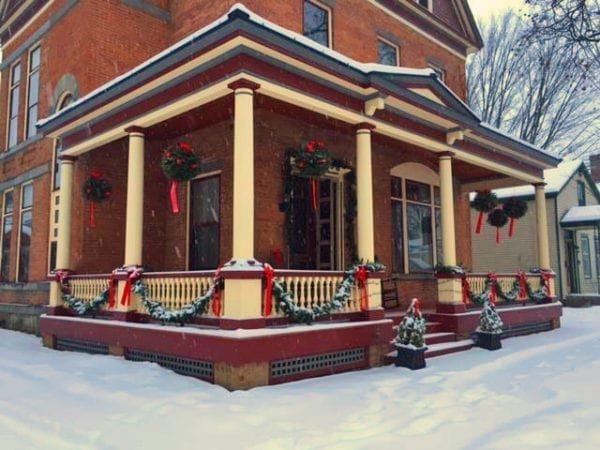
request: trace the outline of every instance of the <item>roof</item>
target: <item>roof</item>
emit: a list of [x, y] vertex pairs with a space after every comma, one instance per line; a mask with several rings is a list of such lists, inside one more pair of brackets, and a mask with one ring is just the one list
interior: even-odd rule
[[[582, 165], [585, 167], [583, 160], [564, 160], [556, 168], [544, 170], [544, 180], [546, 183], [545, 191], [546, 195], [554, 194], [558, 194], [564, 187], [575, 173], [579, 170]], [[512, 197], [534, 196], [534, 186], [530, 185], [524, 185], [522, 186], [496, 189], [493, 191], [500, 199]]]
[[600, 205], [589, 205], [587, 206], [577, 206], [570, 208], [568, 212], [565, 214], [560, 222], [561, 226], [565, 227], [586, 226], [600, 224]]

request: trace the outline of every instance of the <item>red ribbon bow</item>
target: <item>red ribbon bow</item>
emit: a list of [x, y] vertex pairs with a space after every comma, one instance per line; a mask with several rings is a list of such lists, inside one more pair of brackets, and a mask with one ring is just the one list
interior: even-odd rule
[[488, 275], [488, 279], [490, 280], [490, 298], [491, 304], [495, 306], [497, 298], [497, 277], [496, 273], [492, 272], [491, 271]]
[[360, 303], [362, 312], [368, 310], [368, 297], [367, 286], [366, 282], [369, 277], [369, 271], [364, 266], [360, 266], [356, 271], [356, 280], [357, 280], [361, 295], [361, 299]]
[[462, 277], [462, 299], [463, 303], [468, 304], [470, 304], [470, 287], [469, 282], [466, 277]]
[[270, 316], [272, 312], [272, 290], [275, 273], [274, 269], [266, 262], [264, 265], [264, 274], [266, 286], [265, 292], [264, 307], [264, 313], [266, 317]]
[[62, 292], [68, 292], [69, 288], [68, 286], [69, 282], [68, 277], [69, 279], [70, 272], [67, 270], [56, 270], [55, 273], [55, 281], [59, 283]]
[[170, 190], [170, 196], [171, 208], [173, 213], [179, 213], [180, 209], [179, 210], [178, 195], [178, 182], [177, 180], [173, 180], [171, 181]]
[[215, 290], [212, 302], [212, 311], [215, 316], [219, 317], [221, 314], [221, 304], [220, 289], [219, 285], [221, 281], [221, 274], [222, 266], [216, 270], [214, 277]]
[[547, 296], [550, 297], [552, 296], [551, 292], [551, 288], [550, 281], [552, 277], [552, 276], [551, 272], [546, 271], [542, 271], [541, 273], [541, 277], [543, 282], [543, 284], [546, 288], [547, 292]]
[[114, 308], [116, 304], [116, 290], [117, 282], [116, 277], [117, 269], [116, 269], [111, 272], [109, 284], [109, 303], [108, 307], [110, 308]]
[[418, 298], [414, 298], [412, 301], [413, 312], [416, 317], [421, 317], [420, 302]]
[[141, 276], [142, 272], [142, 269], [138, 267], [126, 267], [127, 274], [126, 283], [122, 295], [120, 303], [124, 306], [129, 306], [131, 303], [131, 293], [134, 281], [138, 280]]

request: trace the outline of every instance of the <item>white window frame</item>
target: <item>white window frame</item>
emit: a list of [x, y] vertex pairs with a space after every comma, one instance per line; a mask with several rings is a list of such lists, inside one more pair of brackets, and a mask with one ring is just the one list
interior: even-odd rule
[[[30, 48], [28, 53], [27, 72], [27, 78], [25, 104], [24, 136], [27, 139], [36, 135], [37, 134], [37, 130], [31, 134], [29, 133], [30, 117], [30, 112], [34, 106], [36, 110], [36, 117], [38, 117], [39, 109], [39, 93], [41, 82], [40, 74], [41, 62], [41, 47], [39, 43]], [[36, 94], [35, 103], [30, 104], [31, 79], [33, 74], [38, 73], [38, 90]], [[39, 50], [39, 62], [37, 66], [32, 69], [32, 55], [37, 50]]]
[[[18, 231], [17, 248], [16, 275], [16, 282], [22, 282], [20, 275], [20, 271], [21, 247], [22, 233], [23, 215], [28, 212], [31, 212], [32, 216], [32, 224], [33, 222], [33, 206], [35, 202], [34, 199], [35, 192], [33, 188], [33, 180], [23, 183], [20, 187], [19, 216]], [[31, 186], [32, 192], [32, 200], [30, 206], [24, 206], [23, 202], [24, 202], [25, 197], [23, 194], [24, 190], [27, 186]], [[31, 262], [31, 241], [29, 245], [30, 254], [29, 263]], [[30, 240], [33, 236], [33, 227], [32, 225]], [[26, 282], [29, 280], [23, 280]]]
[[[10, 66], [9, 73], [9, 82], [7, 108], [7, 124], [6, 145], [6, 149], [9, 149], [19, 143], [19, 129], [20, 101], [21, 94], [20, 89], [23, 77], [23, 73], [21, 61], [19, 60]], [[15, 116], [12, 116], [13, 102], [13, 91], [18, 91], [17, 97], [19, 105]], [[15, 134], [15, 142], [11, 144], [11, 123], [14, 117], [16, 121]], [[14, 82], [14, 71], [17, 66], [19, 66], [19, 79], [17, 83]]]
[[[14, 188], [6, 189], [2, 194], [2, 204], [0, 214], [1, 219], [0, 226], [0, 271], [3, 263], [2, 258], [2, 253], [4, 242], [4, 230], [5, 220], [7, 216], [11, 216], [13, 219], [11, 234], [13, 232], [15, 224], [14, 218], [15, 208], [15, 201]], [[13, 207], [11, 213], [6, 213], [5, 204], [6, 206], [6, 198], [7, 194], [12, 192], [13, 196]], [[10, 260], [11, 250], [9, 247], [9, 273], [8, 275], [10, 279]], [[11, 239], [12, 242], [12, 236]]]
[[[306, 3], [310, 3], [317, 7], [326, 11], [327, 13], [327, 41], [328, 39], [327, 46], [329, 48], [333, 48], [333, 11], [331, 7], [317, 0], [303, 0], [303, 8], [302, 12], [303, 16], [303, 36], [305, 31], [304, 14], [305, 16], [304, 8]], [[314, 41], [322, 45], [320, 42]]]
[[[581, 234], [580, 238], [581, 244], [582, 271], [585, 279], [591, 279], [592, 277], [591, 249], [590, 244], [589, 236], [586, 234]], [[585, 252], [587, 247], [587, 253]]]
[[[391, 42], [391, 41], [380, 36], [377, 37], [377, 41], [378, 47], [380, 42], [384, 44], [394, 48], [396, 56], [396, 62], [395, 66], [399, 66], [401, 65], [400, 60], [401, 55], [400, 50], [400, 46]], [[379, 59], [379, 50], [378, 52], [378, 63], [382, 64], [381, 63]]]

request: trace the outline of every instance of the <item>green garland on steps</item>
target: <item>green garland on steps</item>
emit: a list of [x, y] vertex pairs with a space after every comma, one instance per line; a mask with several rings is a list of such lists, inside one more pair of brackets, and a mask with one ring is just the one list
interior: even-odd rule
[[148, 288], [140, 278], [132, 285], [133, 292], [139, 296], [143, 305], [145, 306], [152, 317], [163, 322], [176, 323], [182, 324], [191, 319], [207, 312], [208, 304], [215, 294], [217, 285], [221, 281], [213, 282], [206, 293], [195, 299], [189, 304], [178, 310], [174, 310], [166, 307], [161, 303], [149, 298], [149, 292]]
[[[316, 319], [323, 316], [329, 315], [334, 311], [342, 309], [345, 305], [351, 294], [352, 287], [356, 282], [356, 274], [360, 267], [355, 265], [352, 269], [346, 271], [343, 279], [337, 289], [333, 298], [311, 308], [306, 308], [298, 306], [293, 299], [293, 293], [287, 290], [284, 284], [274, 279], [273, 282], [273, 293], [275, 296], [275, 303], [285, 315], [295, 322], [310, 324]], [[365, 267], [368, 272], [377, 272], [385, 270], [385, 266], [377, 262], [369, 262], [359, 265]]]

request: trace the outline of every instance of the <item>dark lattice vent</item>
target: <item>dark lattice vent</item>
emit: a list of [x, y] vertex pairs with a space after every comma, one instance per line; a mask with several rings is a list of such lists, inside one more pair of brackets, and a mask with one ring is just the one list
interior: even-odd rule
[[347, 350], [310, 356], [299, 358], [295, 358], [275, 361], [271, 363], [271, 378], [276, 378], [316, 371], [327, 368], [332, 368], [365, 361], [366, 359], [365, 348], [356, 348]]
[[109, 349], [108, 345], [87, 341], [78, 340], [65, 338], [56, 338], [55, 348], [58, 350], [83, 352], [93, 354], [109, 354]]
[[213, 381], [213, 363], [208, 361], [197, 360], [170, 355], [131, 349], [127, 350], [126, 359], [133, 361], [146, 361], [156, 363], [163, 367], [170, 369], [179, 374], [203, 379]]
[[542, 322], [527, 324], [522, 325], [512, 326], [504, 330], [502, 336], [504, 338], [508, 337], [512, 337], [524, 335], [541, 332], [549, 331], [553, 329], [553, 325], [551, 321], [545, 321], [547, 322]]

